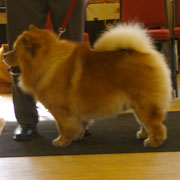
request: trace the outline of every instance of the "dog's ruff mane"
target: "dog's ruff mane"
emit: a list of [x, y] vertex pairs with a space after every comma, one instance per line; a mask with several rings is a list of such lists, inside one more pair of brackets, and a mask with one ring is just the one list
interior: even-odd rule
[[94, 45], [94, 49], [98, 51], [104, 52], [105, 51], [114, 51], [122, 49], [129, 49], [137, 51], [143, 53], [150, 52], [148, 51], [154, 49], [153, 45], [152, 47], [152, 42], [146, 31], [141, 24], [135, 23], [126, 23], [124, 24], [118, 24], [117, 26], [110, 29], [101, 35], [101, 36], [96, 42]]

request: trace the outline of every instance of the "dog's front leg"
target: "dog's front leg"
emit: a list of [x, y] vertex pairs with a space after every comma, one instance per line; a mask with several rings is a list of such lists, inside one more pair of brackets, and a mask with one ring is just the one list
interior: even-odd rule
[[59, 132], [60, 132], [60, 136], [53, 140], [53, 144], [56, 146], [65, 147], [69, 145], [74, 140], [78, 140], [82, 133], [84, 133], [84, 129], [83, 125], [77, 117], [71, 115], [70, 117], [69, 115], [61, 119], [55, 119], [57, 120], [57, 124]]
[[61, 135], [59, 136], [55, 139], [53, 141], [53, 145], [57, 147], [66, 147], [67, 146], [72, 142], [64, 137], [64, 136]]

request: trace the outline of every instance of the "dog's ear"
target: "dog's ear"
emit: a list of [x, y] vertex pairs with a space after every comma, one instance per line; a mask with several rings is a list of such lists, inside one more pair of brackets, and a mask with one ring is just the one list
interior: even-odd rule
[[39, 42], [36, 36], [33, 36], [35, 35], [31, 32], [27, 32], [27, 33], [23, 35], [25, 36], [23, 36], [21, 41], [27, 53], [28, 51], [32, 58], [33, 57], [34, 57], [36, 53], [36, 52], [39, 48], [40, 47]]
[[40, 29], [38, 28], [32, 24], [30, 25], [29, 26], [29, 30], [32, 31], [36, 31]]

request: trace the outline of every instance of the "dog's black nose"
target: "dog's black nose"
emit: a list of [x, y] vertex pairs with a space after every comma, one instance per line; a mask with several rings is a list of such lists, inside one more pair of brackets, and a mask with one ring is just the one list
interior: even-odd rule
[[3, 59], [5, 59], [7, 55], [7, 53], [5, 53], [2, 55]]

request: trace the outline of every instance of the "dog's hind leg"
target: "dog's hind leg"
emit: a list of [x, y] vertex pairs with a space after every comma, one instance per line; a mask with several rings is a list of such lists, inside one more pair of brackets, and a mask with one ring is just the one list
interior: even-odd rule
[[57, 124], [60, 134], [60, 136], [53, 140], [53, 144], [56, 146], [64, 147], [69, 145], [73, 140], [76, 140], [80, 138], [80, 136], [83, 136], [85, 130], [84, 129], [83, 125], [77, 117], [70, 115], [71, 116], [66, 116], [66, 119], [64, 116], [64, 119], [55, 119], [57, 120]]
[[136, 135], [138, 140], [139, 139], [144, 139], [148, 138], [148, 134], [147, 131], [142, 123], [141, 123], [136, 115], [137, 114], [134, 114], [136, 118], [138, 123], [139, 123], [140, 127], [139, 132], [138, 130]]
[[165, 118], [166, 113], [160, 108], [159, 107], [150, 105], [152, 106], [147, 105], [149, 106], [143, 106], [143, 109], [138, 107], [134, 108], [136, 114], [138, 118], [138, 119], [142, 125], [140, 130], [137, 134], [141, 139], [144, 138], [146, 138], [144, 142], [145, 146], [148, 147], [157, 147], [161, 145], [166, 138], [166, 128], [163, 124], [163, 122]]
[[143, 124], [140, 124], [140, 130], [138, 131], [136, 135], [138, 139], [144, 139], [148, 138], [148, 134], [146, 130], [147, 129], [145, 129]]

